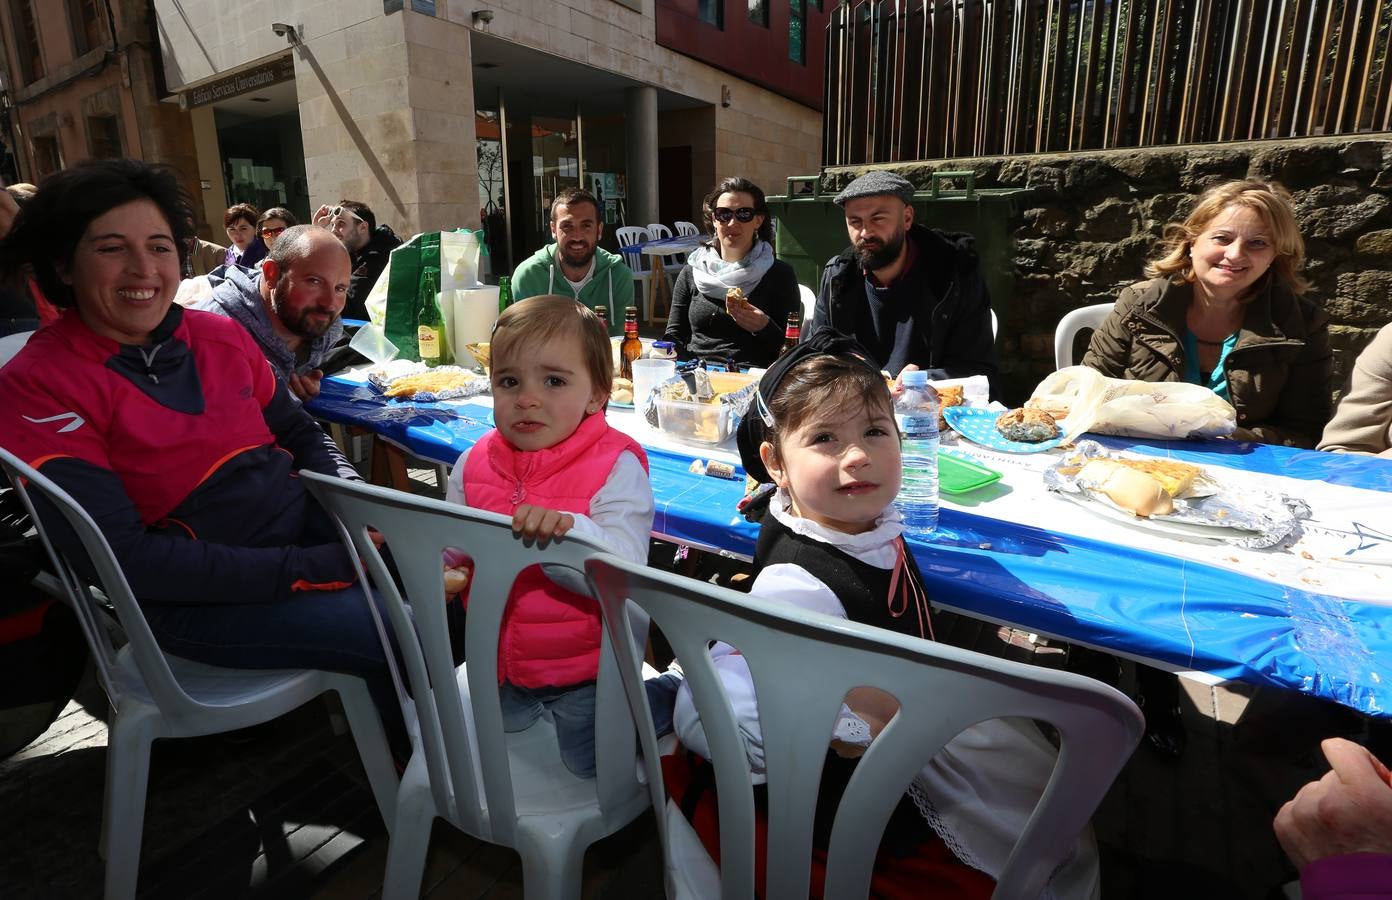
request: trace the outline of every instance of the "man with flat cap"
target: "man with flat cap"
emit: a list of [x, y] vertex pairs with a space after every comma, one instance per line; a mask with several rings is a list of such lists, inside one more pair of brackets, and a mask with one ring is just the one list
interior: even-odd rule
[[834, 198], [843, 209], [851, 246], [828, 262], [824, 268], [812, 324], [827, 325], [858, 340], [872, 355], [874, 363], [895, 377], [907, 368], [927, 369], [930, 379], [954, 378], [980, 374], [995, 377], [996, 368], [989, 296], [971, 235], [943, 232], [914, 223], [913, 185], [898, 174], [876, 170], [856, 178]]

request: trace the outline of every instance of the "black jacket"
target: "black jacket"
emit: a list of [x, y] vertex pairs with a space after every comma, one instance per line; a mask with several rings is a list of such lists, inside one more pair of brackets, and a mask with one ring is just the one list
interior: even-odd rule
[[[909, 312], [910, 334], [897, 359], [877, 359], [873, 362], [894, 374], [909, 362], [929, 372], [930, 379], [984, 374], [993, 379], [997, 373], [989, 293], [981, 272], [971, 235], [948, 233], [914, 224], [906, 237], [915, 243], [918, 255], [915, 264], [919, 272], [902, 275], [900, 281], [919, 275], [924, 287], [921, 306]], [[877, 333], [869, 308], [865, 276], [855, 258], [854, 249], [848, 248], [824, 266], [812, 325], [826, 324], [858, 340], [873, 351], [894, 340], [894, 335]], [[810, 335], [812, 328], [804, 326], [803, 335]]]
[[368, 243], [357, 253], [352, 255], [352, 271], [347, 300], [342, 314], [344, 318], [368, 319], [365, 305], [366, 299], [387, 264], [390, 252], [403, 242], [387, 225], [379, 224], [372, 232]]
[[679, 359], [699, 358], [719, 363], [732, 358], [738, 363], [766, 367], [776, 359], [783, 344], [789, 313], [801, 310], [801, 301], [795, 272], [787, 262], [776, 260], [745, 298], [769, 317], [769, 323], [758, 334], [745, 331], [725, 311], [725, 297], [707, 297], [697, 290], [690, 266], [685, 267], [677, 277], [664, 339], [677, 343]]

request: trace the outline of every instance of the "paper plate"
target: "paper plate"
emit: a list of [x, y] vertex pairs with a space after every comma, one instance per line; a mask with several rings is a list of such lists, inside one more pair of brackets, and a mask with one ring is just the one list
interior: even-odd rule
[[1046, 441], [1035, 443], [1010, 441], [1001, 436], [995, 426], [996, 421], [1003, 413], [986, 409], [958, 406], [945, 408], [943, 415], [948, 424], [959, 434], [980, 445], [1001, 451], [1017, 453], [1035, 453], [1045, 451], [1061, 445], [1064, 441], [1062, 436]]

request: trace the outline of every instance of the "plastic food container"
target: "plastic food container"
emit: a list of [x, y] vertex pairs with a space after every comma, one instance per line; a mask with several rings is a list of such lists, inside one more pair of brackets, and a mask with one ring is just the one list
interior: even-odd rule
[[735, 425], [734, 409], [730, 404], [717, 402], [710, 403], [682, 400], [673, 400], [656, 397], [654, 401], [657, 411], [659, 427], [662, 431], [675, 437], [700, 443], [715, 444], [725, 441], [733, 432]]
[[966, 493], [995, 483], [1002, 477], [1000, 472], [958, 455], [940, 452], [937, 457], [940, 489], [943, 493], [950, 494]]

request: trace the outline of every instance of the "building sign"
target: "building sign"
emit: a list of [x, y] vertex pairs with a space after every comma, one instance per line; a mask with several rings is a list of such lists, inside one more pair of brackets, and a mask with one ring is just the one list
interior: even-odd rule
[[272, 62], [235, 73], [180, 93], [180, 104], [182, 109], [190, 109], [207, 105], [265, 88], [275, 84], [294, 80], [294, 60], [288, 55]]
[[[415, 12], [431, 16], [437, 16], [437, 5], [436, 0], [410, 0], [410, 8]], [[390, 14], [401, 11], [404, 6], [403, 0], [384, 0], [384, 14]]]

